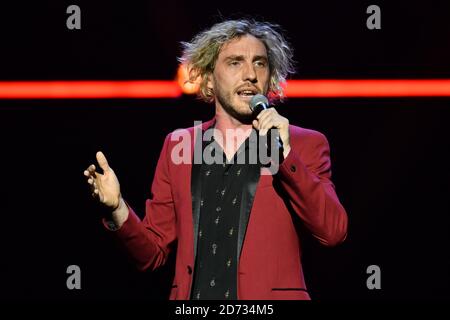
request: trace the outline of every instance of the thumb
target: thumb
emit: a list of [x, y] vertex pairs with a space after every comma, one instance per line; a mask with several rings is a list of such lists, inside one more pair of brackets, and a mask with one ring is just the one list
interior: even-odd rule
[[104, 154], [100, 151], [99, 150], [96, 154], [96, 158], [99, 165], [104, 172], [110, 169], [108, 162]]

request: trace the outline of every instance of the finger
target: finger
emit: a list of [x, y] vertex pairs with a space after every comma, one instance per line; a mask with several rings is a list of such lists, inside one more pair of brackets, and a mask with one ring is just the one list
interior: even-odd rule
[[256, 119], [259, 120], [263, 119], [265, 117], [269, 114], [270, 114], [270, 109], [264, 109], [266, 110], [262, 110], [257, 116]]
[[[274, 118], [274, 117], [273, 113], [269, 112], [267, 112], [261, 116], [258, 120], [259, 124], [259, 130], [264, 129], [266, 129], [266, 125], [269, 120]], [[267, 111], [269, 110], [264, 110]]]
[[266, 115], [271, 113], [273, 108], [268, 108], [270, 109], [265, 109], [260, 112], [257, 116], [256, 118], [259, 120], [260, 119], [266, 116]]
[[88, 170], [89, 174], [95, 176], [95, 172], [96, 174], [95, 170], [96, 168], [94, 164], [92, 164], [88, 167], [87, 172]]
[[95, 189], [97, 189], [94, 185], [93, 183], [89, 183], [89, 189], [92, 191], [90, 192], [94, 192]]
[[86, 178], [88, 183], [92, 183], [89, 181], [95, 181], [93, 180], [97, 179], [97, 176], [95, 174], [95, 172], [93, 173], [90, 172], [86, 170], [84, 172], [85, 179]]
[[262, 130], [266, 129], [266, 124], [268, 120], [269, 119], [270, 119], [272, 115], [268, 110], [265, 110], [259, 114], [262, 116], [258, 119], [258, 130], [260, 131], [259, 134], [264, 134], [264, 131]]
[[258, 130], [259, 130], [259, 124], [258, 120], [253, 120], [252, 123], [253, 127]]
[[270, 119], [268, 123], [266, 129], [265, 127], [266, 133], [270, 130], [277, 130], [275, 129], [281, 130], [283, 127], [283, 121], [281, 121], [282, 120], [277, 118], [273, 119]]
[[267, 117], [269, 118], [266, 118], [261, 121], [260, 122], [260, 134], [263, 135], [267, 134], [268, 130], [272, 128], [273, 126], [274, 121], [273, 120], [271, 117]]
[[261, 112], [260, 113], [257, 117], [258, 120], [262, 119], [269, 116], [274, 116], [278, 115], [278, 112], [273, 108], [268, 108], [270, 109], [266, 109]]
[[105, 171], [109, 170], [109, 167], [108, 162], [104, 154], [100, 151], [96, 153], [97, 162], [98, 162], [100, 167]]
[[93, 184], [93, 179], [91, 178], [89, 178], [87, 182], [91, 185]]

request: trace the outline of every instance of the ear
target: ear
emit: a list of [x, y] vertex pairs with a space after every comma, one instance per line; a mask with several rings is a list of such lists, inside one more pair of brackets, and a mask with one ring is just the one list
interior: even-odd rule
[[209, 73], [206, 75], [207, 79], [207, 83], [206, 85], [209, 91], [210, 90], [212, 93], [214, 86], [214, 81], [212, 73]]

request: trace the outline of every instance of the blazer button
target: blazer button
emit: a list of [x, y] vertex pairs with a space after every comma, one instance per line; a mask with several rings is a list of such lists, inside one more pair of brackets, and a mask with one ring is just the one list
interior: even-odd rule
[[291, 165], [290, 168], [291, 172], [296, 172], [296, 166], [295, 165]]
[[191, 266], [187, 266], [188, 274], [192, 274], [192, 267]]

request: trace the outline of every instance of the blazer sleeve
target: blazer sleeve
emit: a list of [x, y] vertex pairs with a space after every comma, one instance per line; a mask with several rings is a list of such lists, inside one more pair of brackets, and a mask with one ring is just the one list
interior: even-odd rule
[[277, 175], [282, 187], [286, 192], [293, 209], [313, 235], [316, 238], [323, 244], [329, 246], [334, 246], [345, 240], [347, 233], [348, 216], [345, 210], [338, 198], [333, 184], [331, 180], [331, 171], [330, 150], [328, 142], [324, 135], [315, 131], [310, 131], [311, 133], [302, 137], [298, 137], [296, 144], [302, 144], [301, 148], [291, 143], [291, 151], [281, 164]]
[[127, 219], [120, 229], [113, 231], [114, 235], [124, 247], [136, 265], [138, 269], [143, 271], [149, 269], [154, 270], [163, 265], [167, 260], [176, 239], [176, 219], [173, 200], [168, 166], [168, 162], [170, 158], [169, 149], [170, 133], [166, 138], [157, 164], [151, 189], [151, 198], [146, 200], [146, 215], [141, 222], [139, 218], [128, 204], [129, 214]]

